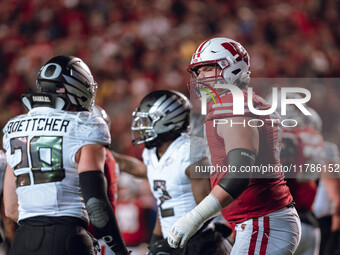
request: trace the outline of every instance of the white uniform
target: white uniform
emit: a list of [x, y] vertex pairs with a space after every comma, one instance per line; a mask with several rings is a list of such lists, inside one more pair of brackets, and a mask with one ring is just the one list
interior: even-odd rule
[[6, 157], [5, 153], [1, 150], [0, 151], [0, 194], [4, 193], [3, 192], [3, 189], [4, 177], [6, 169], [7, 164]]
[[[326, 216], [330, 216], [334, 213], [335, 207], [333, 202], [330, 198], [327, 191], [324, 183], [321, 178], [319, 182], [316, 196], [313, 205], [313, 211], [315, 215], [317, 218], [321, 218]], [[325, 141], [324, 145], [325, 151], [324, 155], [325, 159], [324, 159], [327, 163], [332, 164], [340, 164], [339, 150], [337, 145], [333, 143], [326, 141]], [[339, 177], [338, 178], [340, 177], [335, 175], [333, 176], [329, 176], [333, 178]], [[336, 174], [336, 171], [335, 173], [332, 174]]]
[[[156, 152], [156, 148], [148, 149], [144, 149], [143, 154], [143, 160], [147, 168], [147, 176], [153, 194], [157, 200], [158, 207], [162, 232], [164, 238], [167, 237], [171, 227], [180, 217], [189, 212], [197, 205], [192, 192], [191, 181], [185, 173], [186, 169], [192, 164], [206, 157], [205, 150], [204, 140], [197, 137], [191, 137], [187, 135], [182, 135], [171, 143], [159, 161]], [[195, 152], [193, 152], [192, 148], [195, 148]]]
[[[6, 157], [5, 153], [1, 150], [0, 151], [0, 195], [1, 193], [0, 197], [2, 196], [3, 192], [4, 174], [5, 176], [6, 166], [7, 166]], [[2, 240], [1, 242], [0, 240], [0, 254], [7, 254], [8, 248], [8, 244], [2, 241], [5, 240], [5, 231], [3, 225], [4, 224], [0, 224], [0, 233]], [[2, 221], [1, 217], [0, 220]]]
[[7, 161], [14, 171], [17, 178], [17, 192], [19, 203], [19, 221], [26, 218], [37, 216], [71, 216], [83, 219], [88, 222], [88, 218], [87, 214], [79, 186], [79, 177], [75, 157], [78, 150], [83, 146], [89, 144], [101, 144], [106, 145], [110, 143], [110, 136], [109, 131], [105, 122], [102, 118], [97, 117], [88, 112], [68, 112], [47, 107], [39, 107], [33, 109], [26, 114], [18, 116], [10, 120], [5, 126], [4, 131], [3, 143], [6, 151]]

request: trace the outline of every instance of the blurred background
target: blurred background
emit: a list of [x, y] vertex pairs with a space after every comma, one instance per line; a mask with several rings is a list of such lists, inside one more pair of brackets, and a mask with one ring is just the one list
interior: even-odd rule
[[[206, 39], [217, 36], [228, 37], [241, 43], [250, 55], [252, 77], [257, 78], [336, 78], [340, 76], [340, 1], [332, 0], [279, 0], [275, 1], [245, 0], [234, 1], [214, 0], [120, 0], [113, 1], [81, 0], [0, 0], [0, 129], [14, 116], [25, 112], [20, 99], [21, 94], [31, 89], [35, 90], [35, 79], [40, 67], [54, 55], [73, 55], [81, 58], [87, 63], [99, 85], [96, 103], [105, 109], [112, 119], [111, 131], [112, 141], [111, 149], [140, 158], [142, 147], [132, 147], [130, 131], [131, 114], [145, 95], [155, 89], [172, 89], [180, 91], [188, 95], [186, 85], [189, 75], [186, 70], [190, 62], [191, 56], [197, 46]], [[323, 132], [327, 140], [340, 144], [340, 84], [335, 81], [327, 84], [305, 85], [312, 93], [311, 105], [319, 112], [323, 121]], [[266, 86], [253, 87], [259, 95], [269, 92]]]
[[[176, 89], [188, 95], [186, 85], [189, 75], [186, 70], [195, 49], [205, 39], [217, 36], [229, 37], [240, 42], [250, 54], [252, 77], [268, 78], [283, 77], [297, 78], [314, 77], [340, 77], [340, 1], [331, 0], [265, 1], [243, 0], [237, 1], [207, 0], [203, 1], [189, 0], [120, 0], [114, 1], [76, 0], [58, 0], [54, 1], [40, 0], [1, 0], [0, 5], [0, 112], [0, 128], [12, 117], [25, 111], [20, 101], [20, 95], [35, 87], [35, 79], [40, 67], [54, 55], [67, 54], [80, 57], [88, 64], [99, 86], [96, 103], [106, 109], [112, 120], [111, 132], [112, 138], [112, 149], [132, 155], [139, 155], [142, 148], [132, 148], [129, 130], [132, 112], [147, 93], [156, 89]], [[323, 86], [313, 86], [311, 105], [319, 111], [324, 121], [324, 130], [325, 136], [340, 145], [339, 105], [340, 93], [340, 84], [334, 84]], [[258, 94], [262, 94], [263, 86], [255, 89]]]

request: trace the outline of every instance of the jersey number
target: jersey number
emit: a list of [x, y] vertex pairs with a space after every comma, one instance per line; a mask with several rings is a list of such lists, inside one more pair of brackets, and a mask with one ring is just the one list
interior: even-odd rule
[[[31, 169], [34, 184], [57, 182], [63, 180], [65, 176], [65, 171], [63, 167], [62, 152], [62, 137], [56, 136], [35, 136], [28, 141], [28, 137], [19, 137], [10, 139], [11, 154], [20, 161], [15, 165], [14, 170], [18, 172], [19, 169], [27, 168]], [[17, 186], [25, 186], [31, 184], [31, 178], [29, 173], [17, 174]]]
[[159, 198], [161, 202], [159, 205], [160, 210], [162, 218], [167, 217], [174, 216], [174, 212], [173, 208], [169, 208], [165, 209], [162, 208], [162, 203], [163, 205], [164, 201], [172, 199], [171, 198], [166, 189], [166, 182], [162, 180], [154, 180], [154, 191], [158, 190], [160, 188], [163, 193], [164, 194], [160, 197]]

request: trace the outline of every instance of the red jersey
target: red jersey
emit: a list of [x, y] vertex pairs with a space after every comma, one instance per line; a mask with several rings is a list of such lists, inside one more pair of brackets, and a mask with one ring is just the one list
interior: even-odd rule
[[117, 163], [109, 149], [106, 149], [105, 171], [105, 175], [108, 183], [108, 189], [107, 191], [108, 197], [114, 209], [116, 208], [116, 205], [118, 193], [117, 183], [119, 174], [119, 168], [118, 163]]
[[[283, 172], [274, 172], [264, 178], [252, 178], [246, 190], [231, 204], [221, 211], [224, 218], [231, 223], [237, 223], [245, 221], [251, 218], [260, 217], [284, 207], [288, 205], [293, 200], [285, 181]], [[227, 166], [228, 164], [224, 145], [224, 141], [217, 133], [217, 126], [214, 120], [219, 119], [225, 119], [238, 116], [233, 114], [233, 97], [230, 92], [221, 96], [222, 104], [210, 102], [208, 105], [207, 117], [205, 121], [205, 133], [210, 154], [210, 160], [213, 166]], [[259, 127], [259, 151], [255, 163], [256, 166], [265, 165], [280, 166], [280, 162], [279, 158], [282, 134], [282, 130], [277, 119], [281, 118], [276, 114], [262, 116], [251, 113], [247, 103], [244, 103], [244, 116], [251, 117], [263, 122], [263, 126]], [[260, 97], [253, 93], [252, 98], [254, 107], [259, 110], [265, 110], [271, 107]], [[211, 186], [213, 187], [218, 184], [222, 177], [227, 173], [219, 171], [210, 174]], [[244, 97], [244, 101], [247, 102], [247, 91], [243, 91]]]
[[144, 242], [148, 242], [150, 237], [152, 233], [152, 228], [150, 227], [154, 222], [156, 212], [154, 200], [150, 201], [150, 199], [145, 199], [142, 197], [138, 197], [125, 201], [118, 201], [117, 214], [116, 214], [122, 236], [127, 246], [136, 246]]
[[296, 203], [297, 210], [306, 211], [312, 209], [312, 205], [316, 195], [317, 187], [316, 179], [318, 176], [313, 175], [313, 173], [308, 171], [308, 167], [310, 168], [317, 164], [323, 165], [324, 140], [321, 134], [317, 131], [308, 126], [298, 127], [284, 129], [283, 142], [284, 147], [295, 147], [291, 149], [294, 153], [292, 158], [290, 159], [283, 158], [286, 154], [282, 152], [282, 158], [283, 162], [285, 161], [296, 166], [297, 171], [293, 175], [287, 176], [287, 183], [290, 189], [292, 195]]

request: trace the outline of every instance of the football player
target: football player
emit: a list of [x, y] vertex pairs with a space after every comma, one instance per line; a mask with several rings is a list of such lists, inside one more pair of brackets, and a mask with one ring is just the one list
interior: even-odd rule
[[[245, 101], [251, 96], [255, 108], [261, 110], [271, 108], [264, 100], [255, 94], [248, 95], [246, 89], [250, 80], [250, 67], [248, 54], [241, 44], [228, 38], [214, 38], [205, 41], [197, 47], [194, 53], [188, 70], [192, 75], [192, 79], [188, 84], [190, 90], [200, 97], [200, 91], [206, 90], [215, 98], [208, 103], [207, 116], [205, 122], [205, 135], [210, 153], [209, 157], [213, 166], [217, 169], [223, 167], [234, 171], [214, 171], [210, 176], [212, 191], [198, 206], [178, 220], [172, 227], [168, 237], [169, 244], [173, 247], [183, 247], [189, 239], [204, 223], [220, 211], [226, 220], [236, 224], [236, 237], [231, 254], [293, 254], [298, 244], [300, 237], [300, 222], [291, 195], [281, 172], [273, 172], [261, 178], [256, 178], [250, 174], [239, 174], [244, 169], [263, 165], [275, 167], [280, 167], [280, 161], [279, 156], [282, 130], [278, 123], [264, 120], [279, 118], [274, 114], [267, 116], [259, 116], [252, 113], [249, 109], [247, 104], [242, 105], [245, 115], [233, 115], [233, 108], [234, 100], [231, 92], [216, 85], [228, 84], [236, 86], [242, 90]], [[264, 125], [256, 127], [256, 120], [254, 125], [247, 125], [248, 121], [252, 121], [258, 119], [263, 121]], [[214, 104], [215, 99], [219, 99], [218, 103]]]
[[1, 219], [0, 226], [0, 254], [7, 254], [8, 251], [13, 239], [14, 234], [16, 227], [16, 223], [5, 215], [3, 200], [3, 190], [4, 178], [7, 164], [6, 157], [5, 153], [1, 150], [0, 151], [0, 198], [1, 202], [0, 209], [0, 221]]
[[[185, 134], [189, 127], [191, 104], [185, 96], [178, 92], [166, 90], [153, 91], [143, 98], [139, 106], [133, 113], [133, 119], [131, 127], [134, 145], [144, 144], [145, 148], [142, 155], [144, 164], [133, 158], [117, 154], [117, 160], [120, 166], [126, 165], [121, 170], [140, 177], [147, 177], [152, 191], [157, 200], [158, 208], [158, 215], [150, 243], [148, 255], [165, 254], [182, 254], [183, 249], [172, 250], [167, 243], [166, 239], [171, 227], [177, 220], [195, 207], [210, 191], [210, 185], [208, 176], [196, 176], [202, 178], [192, 178], [191, 171], [197, 166], [208, 166], [203, 139]], [[229, 254], [224, 239], [221, 233], [214, 232], [213, 229], [204, 226], [185, 248], [186, 254]]]
[[339, 174], [337, 170], [340, 162], [339, 151], [338, 146], [332, 142], [324, 141], [325, 153], [324, 158], [328, 172], [322, 172], [313, 206], [313, 211], [318, 220], [319, 225], [321, 232], [320, 255], [327, 254], [339, 254], [340, 252], [339, 238], [340, 228], [340, 183]]
[[110, 145], [110, 133], [104, 120], [91, 113], [95, 100], [97, 85], [88, 67], [81, 59], [71, 56], [58, 56], [49, 60], [41, 69], [37, 77], [37, 91], [23, 95], [22, 100], [29, 112], [11, 119], [5, 126], [3, 142], [6, 153], [8, 165], [5, 176], [4, 193], [5, 213], [20, 224], [15, 234], [11, 249], [9, 254], [94, 254], [92, 240], [86, 231], [87, 226], [90, 219], [98, 234], [116, 254], [128, 254], [125, 244], [120, 234], [112, 207], [107, 196], [106, 188], [106, 181], [104, 176], [105, 146]]
[[321, 132], [321, 120], [316, 112], [311, 107], [306, 107], [313, 116], [305, 116], [296, 109], [290, 107], [286, 116], [289, 119], [299, 119], [297, 127], [285, 128], [282, 142], [281, 159], [282, 165], [295, 165], [298, 171], [286, 174], [286, 180], [296, 204], [296, 208], [300, 217], [302, 230], [300, 243], [295, 253], [300, 255], [305, 254], [319, 254], [320, 244], [320, 230], [317, 219], [312, 211], [312, 207], [317, 191], [317, 181], [320, 177], [320, 173], [315, 168], [324, 168], [324, 141]]

